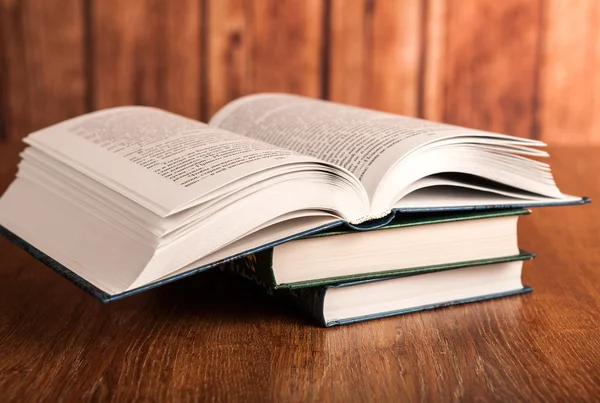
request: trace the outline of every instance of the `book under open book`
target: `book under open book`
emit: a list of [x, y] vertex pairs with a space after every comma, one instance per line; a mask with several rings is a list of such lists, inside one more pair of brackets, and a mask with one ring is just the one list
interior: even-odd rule
[[241, 98], [226, 105], [206, 124], [158, 109], [146, 107], [120, 107], [89, 113], [28, 135], [17, 177], [0, 199], [0, 224], [8, 236], [47, 256], [108, 297], [119, 295], [210, 267], [225, 260], [272, 247], [291, 239], [344, 225], [358, 231], [386, 225], [399, 214], [410, 212], [483, 209], [584, 203], [587, 199], [562, 194], [555, 184], [540, 141], [507, 136], [285, 94], [259, 94]]
[[521, 294], [532, 291], [532, 287], [524, 286], [521, 281], [521, 274], [524, 261], [534, 258], [533, 254], [522, 251], [519, 255], [485, 261], [475, 264], [468, 264], [457, 267], [426, 267], [409, 271], [392, 277], [372, 278], [368, 280], [344, 282], [294, 289], [272, 289], [260, 274], [262, 264], [268, 266], [268, 260], [253, 255], [232, 261], [219, 267], [251, 280], [280, 300], [290, 302], [323, 326], [341, 325], [443, 307]]
[[403, 275], [444, 270], [454, 268], [494, 263], [521, 256], [517, 240], [517, 221], [520, 216], [531, 213], [524, 209], [504, 209], [463, 213], [449, 212], [400, 214], [386, 225], [369, 231], [357, 231], [343, 227], [323, 231], [317, 234], [301, 237], [253, 254], [240, 261], [254, 261], [252, 270], [260, 284], [273, 289], [284, 288], [294, 289]]

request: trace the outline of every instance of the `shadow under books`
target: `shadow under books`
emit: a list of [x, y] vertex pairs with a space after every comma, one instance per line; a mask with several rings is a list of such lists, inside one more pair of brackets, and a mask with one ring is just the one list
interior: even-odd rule
[[309, 319], [305, 317], [293, 307], [268, 294], [263, 290], [246, 280], [221, 271], [217, 269], [212, 269], [189, 277], [121, 300], [109, 303], [115, 309], [126, 305], [130, 307], [134, 304], [150, 304], [155, 311], [169, 310], [169, 320], [178, 321], [185, 321], [197, 319], [218, 321], [220, 325], [264, 322], [271, 322], [276, 321], [282, 323], [315, 326]]

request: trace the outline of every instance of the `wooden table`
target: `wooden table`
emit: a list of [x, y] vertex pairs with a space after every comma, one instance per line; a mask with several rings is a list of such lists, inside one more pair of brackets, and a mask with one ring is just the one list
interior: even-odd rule
[[[0, 239], [0, 401], [34, 401], [63, 399], [169, 401], [211, 400], [218, 401], [300, 401], [313, 400], [352, 401], [448, 400], [487, 401], [599, 401], [600, 389], [600, 149], [559, 149], [554, 149], [553, 164], [557, 181], [563, 190], [596, 198], [595, 205], [539, 209], [520, 223], [521, 246], [538, 254], [535, 260], [526, 264], [523, 281], [536, 289], [532, 294], [328, 329], [318, 328], [245, 283], [210, 272], [104, 306], [4, 239]], [[5, 188], [14, 176], [18, 146], [0, 145], [0, 191]]]

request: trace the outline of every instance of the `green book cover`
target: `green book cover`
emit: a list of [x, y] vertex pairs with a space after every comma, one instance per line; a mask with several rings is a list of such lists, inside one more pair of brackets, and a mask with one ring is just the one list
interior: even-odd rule
[[436, 267], [422, 268], [405, 272], [399, 275], [389, 276], [382, 278], [372, 278], [368, 280], [342, 282], [295, 289], [285, 288], [274, 288], [257, 275], [250, 267], [258, 262], [247, 264], [234, 264], [222, 265], [221, 269], [235, 276], [241, 276], [251, 281], [272, 296], [287, 303], [320, 325], [326, 327], [342, 325], [399, 315], [480, 301], [528, 293], [534, 290], [528, 285], [518, 289], [500, 293], [480, 295], [475, 297], [453, 300], [435, 304], [417, 306], [406, 309], [378, 312], [378, 313], [350, 318], [342, 320], [326, 321], [324, 314], [325, 297], [329, 288], [350, 287], [371, 282], [380, 282], [399, 278], [419, 275], [446, 270], [450, 271], [472, 266], [484, 266], [508, 262], [529, 260], [534, 258], [535, 254], [521, 250], [519, 255], [491, 259], [474, 264], [465, 264], [442, 268]]
[[[227, 270], [239, 273], [266, 287], [274, 289], [296, 289], [320, 286], [345, 282], [378, 279], [401, 275], [411, 275], [456, 268], [503, 262], [509, 260], [521, 260], [521, 255], [488, 259], [453, 262], [431, 266], [415, 267], [373, 272], [367, 272], [350, 275], [327, 278], [322, 278], [306, 281], [290, 283], [277, 283], [273, 269], [273, 253], [275, 247], [255, 253], [227, 263], [223, 265]], [[530, 214], [530, 210], [522, 209], [505, 210], [480, 211], [468, 213], [429, 213], [405, 215], [400, 215], [384, 227], [370, 231], [370, 233], [406, 227], [429, 225], [451, 222]], [[356, 233], [356, 231], [349, 228], [338, 228], [307, 236], [299, 239], [330, 237]]]

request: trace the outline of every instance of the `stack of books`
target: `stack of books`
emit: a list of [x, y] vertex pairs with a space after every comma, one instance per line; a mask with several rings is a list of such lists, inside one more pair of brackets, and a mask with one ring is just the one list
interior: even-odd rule
[[220, 268], [250, 279], [271, 293], [303, 308], [325, 327], [421, 310], [523, 293], [532, 290], [521, 283], [522, 263], [534, 256], [517, 247], [517, 221], [530, 207], [583, 204], [590, 199], [565, 195], [556, 187], [540, 141], [502, 135], [286, 94], [256, 94], [228, 103], [206, 124], [154, 108], [136, 106], [107, 109], [71, 119], [28, 135], [16, 178], [0, 199], [0, 233], [97, 298], [108, 302], [209, 269]]

